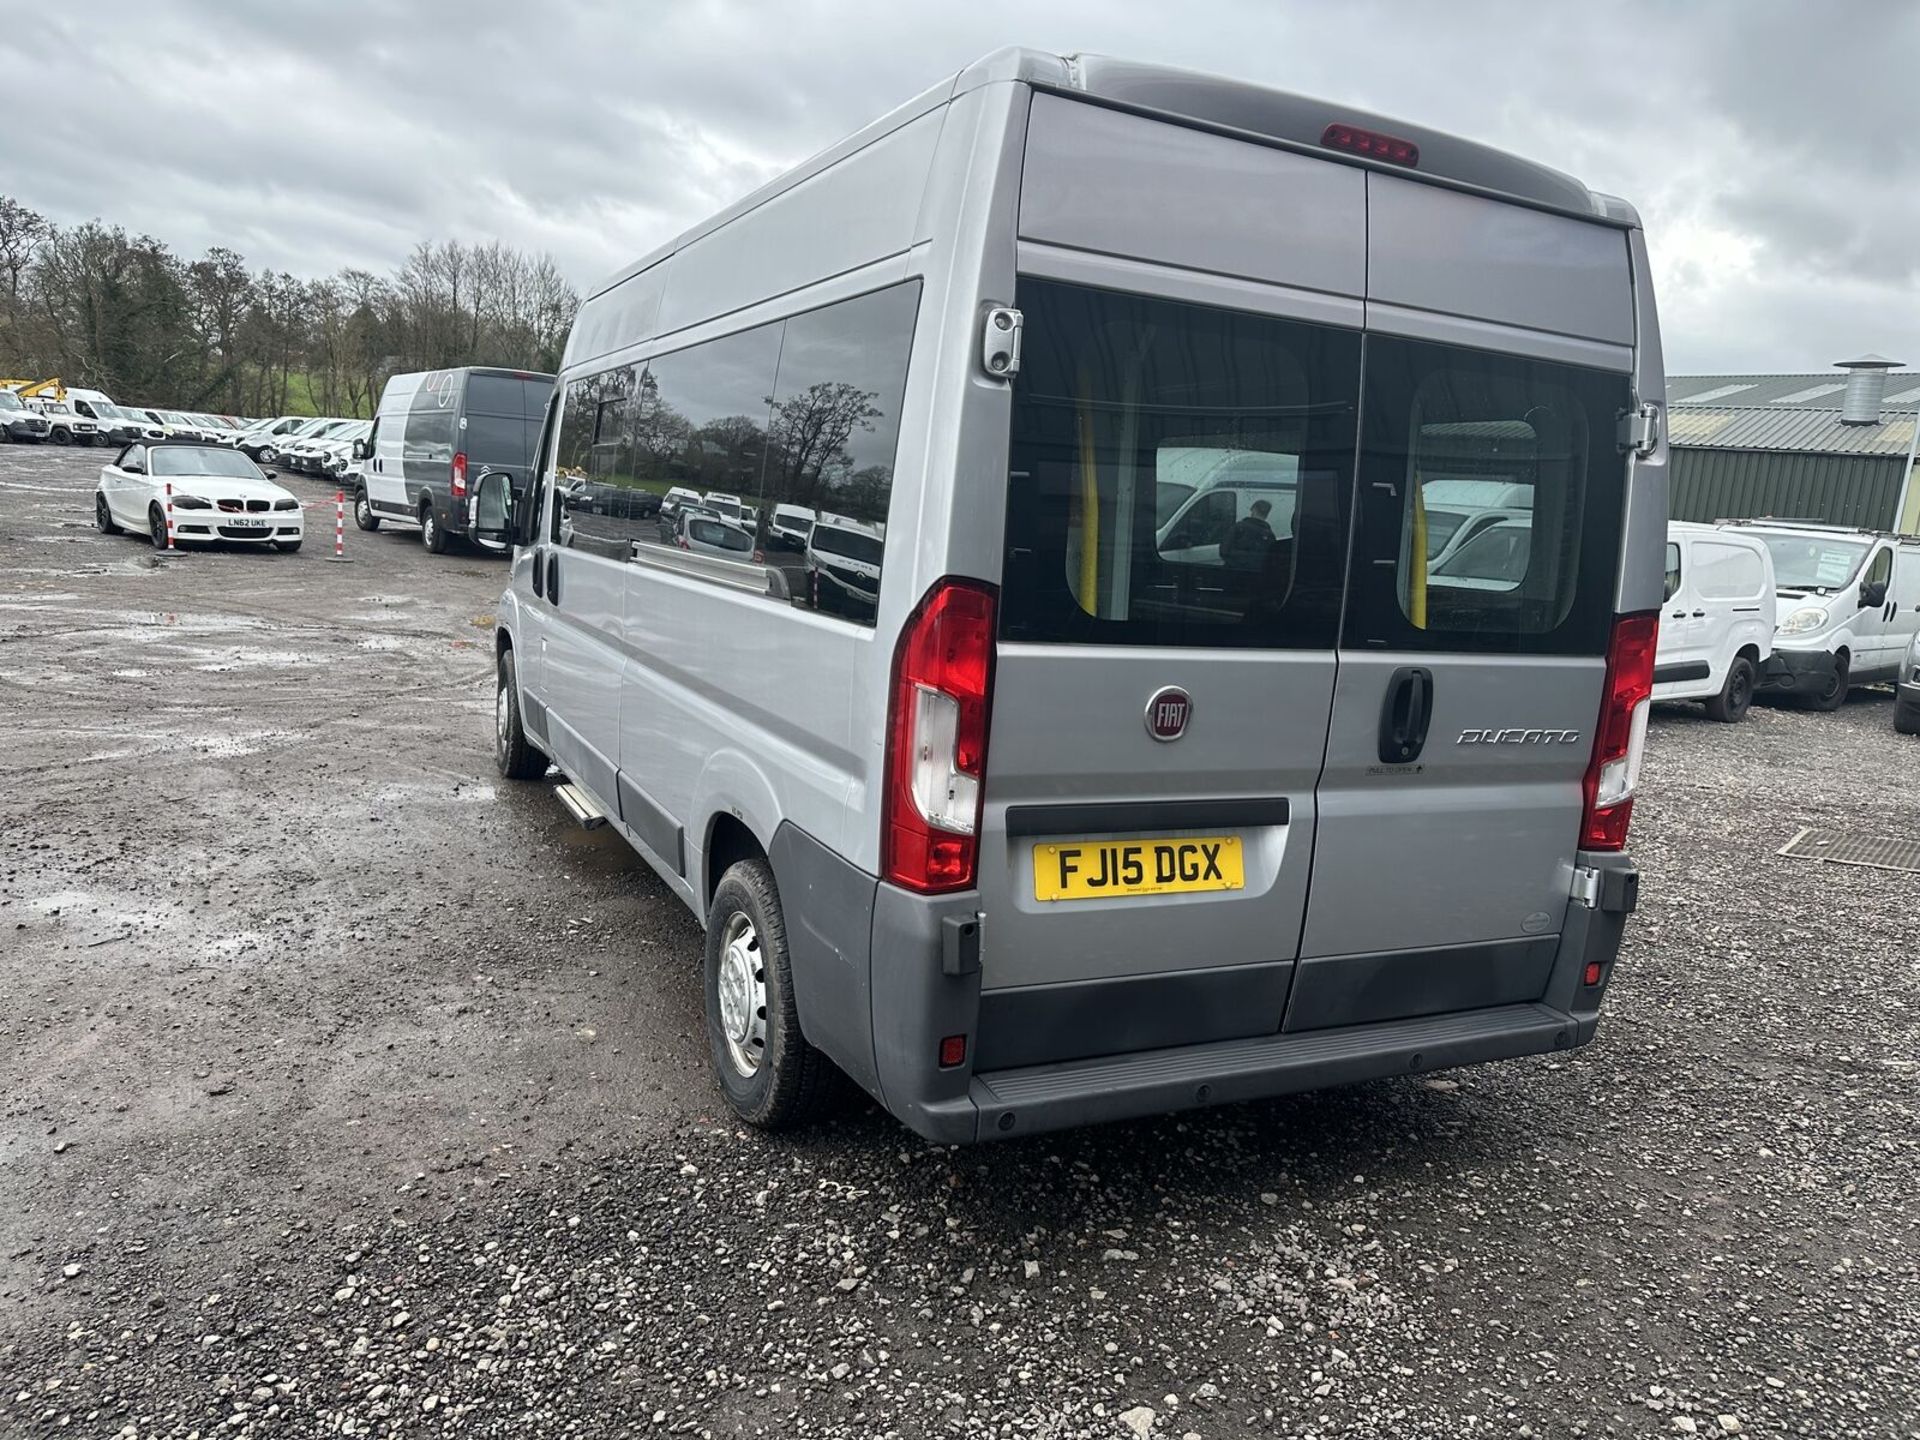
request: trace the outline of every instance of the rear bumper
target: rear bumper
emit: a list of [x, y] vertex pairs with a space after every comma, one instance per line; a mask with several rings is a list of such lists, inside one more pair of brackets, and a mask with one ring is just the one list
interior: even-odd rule
[[[969, 1073], [964, 1067], [942, 1070], [929, 1063], [942, 1037], [967, 1034], [981, 1048], [980, 951], [991, 946], [991, 915], [977, 933], [964, 928], [978, 918], [970, 895], [930, 901], [881, 885], [870, 893], [872, 942], [866, 1030], [849, 1049], [862, 1064], [842, 1065], [906, 1125], [937, 1143], [967, 1143], [1151, 1115], [1577, 1048], [1591, 1040], [1629, 912], [1636, 904], [1638, 873], [1626, 856], [1582, 854], [1581, 865], [1599, 871], [1595, 905], [1571, 904], [1543, 986], [1527, 999], [1359, 1024], [1328, 1016], [1313, 1029], [1279, 1029], [1255, 1035]], [[801, 995], [801, 1019], [811, 1040], [817, 1029], [808, 996]], [[853, 1033], [849, 1026], [824, 1047], [834, 1054]], [[1596, 965], [1597, 983], [1585, 982]]]
[[1762, 692], [1799, 694], [1818, 693], [1824, 689], [1836, 671], [1837, 657], [1833, 652], [1775, 649], [1764, 665], [1757, 689]]

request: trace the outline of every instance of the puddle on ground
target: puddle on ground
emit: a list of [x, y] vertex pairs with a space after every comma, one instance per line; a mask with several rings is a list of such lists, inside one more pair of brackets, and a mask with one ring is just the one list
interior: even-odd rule
[[377, 803], [395, 804], [429, 802], [464, 804], [493, 802], [498, 796], [497, 788], [492, 784], [468, 782], [448, 782], [398, 782], [382, 786], [371, 798]]

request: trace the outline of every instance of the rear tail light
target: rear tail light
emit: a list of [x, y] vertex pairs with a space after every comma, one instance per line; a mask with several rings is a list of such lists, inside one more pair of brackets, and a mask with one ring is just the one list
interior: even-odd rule
[[1631, 820], [1633, 798], [1644, 754], [1657, 636], [1658, 615], [1641, 614], [1618, 618], [1613, 629], [1607, 659], [1605, 684], [1592, 757], [1584, 782], [1585, 804], [1580, 841], [1582, 849], [1605, 851], [1624, 850]]
[[905, 628], [896, 653], [891, 694], [883, 806], [884, 871], [889, 882], [924, 894], [961, 890], [975, 884], [995, 635], [994, 591], [976, 582], [949, 579], [938, 582], [923, 599]]
[[455, 497], [463, 497], [466, 492], [467, 458], [463, 451], [454, 455], [451, 462], [450, 481], [451, 494]]
[[1411, 168], [1418, 166], [1419, 150], [1414, 142], [1337, 122], [1326, 127], [1321, 138], [1321, 145]]

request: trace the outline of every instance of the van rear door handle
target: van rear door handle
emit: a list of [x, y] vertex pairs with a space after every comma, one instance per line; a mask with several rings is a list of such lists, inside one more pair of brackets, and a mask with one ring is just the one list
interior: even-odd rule
[[1381, 717], [1378, 752], [1381, 763], [1404, 766], [1419, 757], [1428, 734], [1433, 696], [1432, 672], [1424, 667], [1401, 667], [1393, 672], [1386, 690]]
[[558, 553], [549, 555], [547, 567], [547, 598], [549, 603], [557, 607], [560, 599], [560, 567]]

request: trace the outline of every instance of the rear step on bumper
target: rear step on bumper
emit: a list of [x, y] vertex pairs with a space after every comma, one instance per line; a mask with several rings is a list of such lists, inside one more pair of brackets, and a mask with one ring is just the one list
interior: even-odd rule
[[976, 1074], [965, 1099], [927, 1107], [940, 1115], [940, 1129], [972, 1129], [983, 1140], [1247, 1100], [1578, 1047], [1593, 1036], [1594, 1017], [1577, 1018], [1535, 1002], [1474, 1011], [1302, 1033], [1282, 1033], [1246, 1039]]

